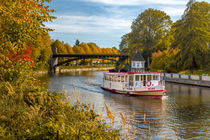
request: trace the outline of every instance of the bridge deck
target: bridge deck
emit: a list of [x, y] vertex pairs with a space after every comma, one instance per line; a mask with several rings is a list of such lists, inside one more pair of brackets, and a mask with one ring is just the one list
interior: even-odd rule
[[117, 58], [121, 57], [119, 58], [125, 58], [129, 56], [128, 54], [118, 54], [120, 55], [113, 54], [107, 55], [109, 54], [53, 54], [53, 58], [58, 57], [75, 57], [90, 58], [95, 58], [110, 57], [119, 57]]

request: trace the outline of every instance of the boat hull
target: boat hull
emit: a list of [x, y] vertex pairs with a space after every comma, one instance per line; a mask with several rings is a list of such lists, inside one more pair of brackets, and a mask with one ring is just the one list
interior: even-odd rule
[[127, 91], [121, 90], [111, 89], [103, 87], [101, 87], [102, 89], [115, 93], [128, 95], [139, 96], [145, 96], [156, 97], [161, 98], [165, 92], [165, 90], [159, 90], [145, 91]]

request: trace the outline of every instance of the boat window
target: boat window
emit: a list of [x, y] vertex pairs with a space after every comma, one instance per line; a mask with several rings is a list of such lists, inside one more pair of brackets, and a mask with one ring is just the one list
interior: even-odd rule
[[158, 80], [158, 76], [157, 75], [153, 75], [153, 80]]
[[139, 79], [140, 75], [136, 75], [135, 77], [135, 81], [139, 81]]
[[121, 80], [121, 76], [118, 76], [117, 81], [120, 82]]
[[114, 80], [113, 76], [110, 76], [110, 81], [113, 81]]
[[115, 82], [118, 82], [118, 76], [114, 76], [115, 78]]
[[143, 75], [141, 75], [141, 81], [143, 81]]
[[111, 81], [114, 81], [114, 77], [113, 75]]
[[147, 75], [147, 81], [150, 81], [151, 79], [151, 75]]
[[146, 86], [146, 75], [142, 75], [143, 86]]
[[122, 82], [126, 81], [124, 80], [125, 76], [123, 76], [125, 75], [121, 76], [121, 82]]
[[129, 86], [133, 86], [133, 75], [129, 75]]
[[129, 76], [125, 75], [125, 82], [128, 82], [128, 77]]
[[137, 63], [137, 67], [139, 67], [139, 63]]
[[133, 68], [135, 66], [135, 62], [133, 62]]

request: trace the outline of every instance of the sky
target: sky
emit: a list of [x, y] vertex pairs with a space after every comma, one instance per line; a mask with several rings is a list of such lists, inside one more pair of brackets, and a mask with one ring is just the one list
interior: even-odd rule
[[54, 0], [49, 4], [50, 8], [55, 10], [56, 12], [50, 15], [56, 16], [58, 18], [50, 22], [46, 23], [46, 26], [51, 28], [55, 30], [50, 33], [51, 38], [56, 40], [57, 39], [66, 43], [68, 43], [73, 47], [77, 39], [81, 42], [91, 42], [95, 43], [100, 47], [109, 48], [115, 46], [118, 48], [123, 35], [130, 32], [131, 30], [130, 28], [132, 23], [137, 17], [141, 13], [150, 8], [161, 10], [171, 17], [171, 20], [175, 22], [176, 20], [180, 19], [186, 7], [188, 0]]

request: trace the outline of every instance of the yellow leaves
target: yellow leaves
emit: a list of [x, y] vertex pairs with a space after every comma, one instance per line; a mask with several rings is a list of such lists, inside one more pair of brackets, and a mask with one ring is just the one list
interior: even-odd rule
[[8, 118], [6, 116], [2, 115], [0, 116], [0, 120], [6, 120]]
[[14, 90], [12, 86], [9, 82], [6, 82], [6, 85], [5, 85], [8, 90], [8, 92], [11, 96], [14, 92]]
[[144, 122], [146, 122], [146, 113], [144, 113], [144, 117], [143, 118]]
[[111, 110], [109, 108], [107, 104], [105, 103], [106, 110], [107, 114], [107, 118], [110, 119], [111, 124], [114, 126], [115, 118], [115, 113], [113, 114]]
[[8, 42], [14, 42], [18, 44], [22, 44], [19, 47], [19, 48], [23, 46], [26, 42], [31, 42], [34, 38], [31, 37], [31, 35], [37, 36], [36, 35], [43, 30], [45, 31], [49, 31], [51, 29], [46, 28], [43, 23], [49, 21], [55, 17], [49, 15], [49, 13], [54, 12], [47, 6], [46, 8], [43, 4], [43, 2], [39, 2], [36, 0], [14, 0], [16, 1], [8, 0], [10, 1], [5, 0], [1, 1], [0, 8], [0, 20], [1, 18], [0, 26], [1, 28], [0, 40], [4, 40]]
[[132, 135], [131, 140], [134, 140], [135, 135], [137, 131], [136, 129]]

